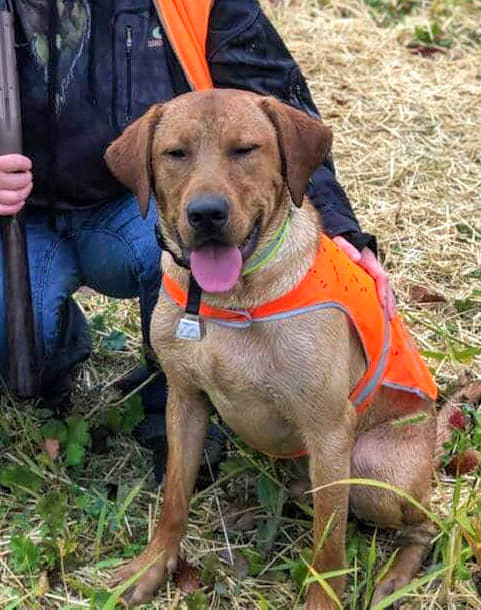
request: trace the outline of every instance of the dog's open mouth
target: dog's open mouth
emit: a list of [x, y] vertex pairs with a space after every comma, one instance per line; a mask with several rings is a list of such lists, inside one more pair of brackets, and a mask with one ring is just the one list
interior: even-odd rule
[[230, 291], [238, 281], [242, 270], [243, 261], [250, 257], [256, 246], [259, 232], [260, 222], [256, 221], [252, 229], [244, 241], [239, 245], [232, 245], [210, 240], [190, 252], [190, 266], [193, 275], [202, 290], [213, 293]]

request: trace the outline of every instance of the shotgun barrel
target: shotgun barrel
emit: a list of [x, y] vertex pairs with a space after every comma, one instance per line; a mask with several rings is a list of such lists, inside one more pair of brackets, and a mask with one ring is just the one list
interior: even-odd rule
[[[7, 387], [17, 398], [26, 399], [36, 396], [39, 385], [37, 355], [35, 347], [34, 323], [25, 229], [22, 213], [1, 217], [2, 252], [4, 279], [4, 322], [6, 326], [7, 344]], [[0, 155], [22, 152], [22, 139], [19, 90], [14, 41], [14, 32], [13, 13], [8, 2], [0, 0]]]

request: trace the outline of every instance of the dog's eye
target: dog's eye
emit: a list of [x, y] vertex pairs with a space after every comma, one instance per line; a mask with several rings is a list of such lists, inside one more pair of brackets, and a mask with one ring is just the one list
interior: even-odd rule
[[187, 157], [187, 152], [182, 149], [172, 149], [171, 150], [167, 150], [164, 154], [170, 157], [178, 159], [182, 159]]
[[231, 149], [231, 155], [235, 157], [245, 156], [259, 148], [259, 145], [255, 144], [251, 145], [248, 145], [235, 147]]

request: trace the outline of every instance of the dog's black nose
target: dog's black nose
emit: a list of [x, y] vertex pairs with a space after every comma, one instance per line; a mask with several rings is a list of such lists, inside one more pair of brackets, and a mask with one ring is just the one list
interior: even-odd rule
[[223, 228], [227, 222], [229, 210], [228, 202], [223, 197], [215, 195], [206, 195], [192, 200], [187, 207], [187, 216], [189, 224], [197, 231], [206, 234], [213, 235]]

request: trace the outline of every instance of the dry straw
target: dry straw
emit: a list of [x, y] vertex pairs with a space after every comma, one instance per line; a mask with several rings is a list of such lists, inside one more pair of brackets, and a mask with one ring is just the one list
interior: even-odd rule
[[[481, 46], [474, 44], [481, 28], [481, 4], [462, 2], [448, 10], [449, 3], [428, 3], [400, 21], [391, 20], [388, 27], [379, 27], [382, 11], [370, 9], [364, 2], [335, 0], [327, 5], [315, 0], [265, 3], [267, 11], [301, 66], [326, 123], [334, 128], [334, 153], [339, 179], [349, 195], [364, 229], [375, 234], [391, 274], [402, 313], [409, 319], [421, 348], [439, 353], [431, 363], [436, 369], [441, 384], [451, 381], [465, 368], [469, 356], [468, 347], [481, 347], [481, 293], [474, 293], [481, 285], [481, 224]], [[407, 46], [414, 37], [415, 27], [427, 27], [438, 21], [452, 38], [454, 45], [430, 56], [414, 54]], [[413, 285], [425, 287], [429, 293], [441, 294], [447, 301], [446, 305], [420, 305], [409, 300]], [[453, 303], [470, 298], [479, 305], [461, 316]], [[481, 372], [481, 358], [469, 361], [476, 374]], [[448, 356], [440, 361], [442, 351]], [[385, 2], [394, 8], [396, 3]]]

